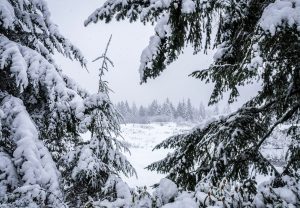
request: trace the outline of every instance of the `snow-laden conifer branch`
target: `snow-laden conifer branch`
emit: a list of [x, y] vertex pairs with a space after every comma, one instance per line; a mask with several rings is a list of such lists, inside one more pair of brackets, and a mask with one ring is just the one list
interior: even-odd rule
[[[85, 26], [93, 22], [95, 23], [99, 20], [104, 20], [109, 23], [114, 17], [118, 20], [127, 18], [131, 21], [135, 21], [139, 20], [145, 23], [149, 21], [153, 23], [157, 22], [155, 29], [155, 35], [150, 38], [149, 45], [143, 52], [141, 56], [141, 63], [140, 68], [141, 82], [146, 82], [147, 78], [155, 78], [164, 70], [166, 66], [175, 60], [185, 46], [184, 40], [186, 40], [194, 46], [196, 53], [202, 46], [202, 32], [210, 34], [211, 30], [210, 21], [206, 21], [211, 14], [205, 13], [199, 15], [195, 11], [199, 10], [204, 11], [208, 8], [212, 7], [214, 4], [210, 2], [195, 2], [191, 0], [177, 1], [166, 1], [162, 0], [150, 1], [142, 1], [138, 0], [128, 1], [111, 0], [105, 2], [103, 6], [95, 11], [85, 22]], [[210, 41], [208, 37], [204, 45], [206, 50], [208, 47]], [[182, 15], [182, 17], [175, 16], [171, 11], [175, 11]], [[197, 19], [197, 22], [192, 20]], [[175, 36], [170, 35], [175, 33]], [[201, 27], [204, 25], [208, 27]]]
[[[5, 207], [66, 207], [82, 207], [91, 197], [95, 202], [107, 197], [114, 199], [115, 184], [111, 181], [113, 177], [121, 180], [118, 175], [122, 172], [126, 175], [134, 174], [134, 170], [123, 154], [127, 147], [115, 138], [120, 134], [119, 118], [107, 94], [102, 92], [95, 94], [90, 94], [77, 85], [73, 80], [62, 74], [61, 70], [55, 64], [52, 54], [56, 51], [71, 59], [75, 59], [85, 66], [85, 61], [79, 50], [60, 34], [57, 27], [50, 19], [50, 15], [45, 1], [41, 0], [12, 1], [8, 0], [0, 0], [0, 92], [1, 96], [0, 113], [1, 120], [0, 145], [0, 155], [1, 159], [0, 170], [0, 203]], [[84, 139], [82, 135], [89, 133], [93, 136]], [[106, 184], [111, 182], [112, 186], [107, 190]]]
[[[35, 126], [25, 108], [21, 100], [19, 99], [1, 92], [1, 118], [2, 130], [6, 131], [7, 137], [4, 134], [1, 140], [10, 140], [10, 143], [15, 147], [11, 150], [9, 146], [2, 146], [6, 151], [1, 153], [6, 159], [1, 161], [3, 162], [1, 172], [6, 173], [6, 181], [1, 179], [1, 184], [6, 186], [0, 188], [6, 187], [6, 191], [12, 191], [8, 189], [13, 189], [13, 194], [7, 197], [6, 193], [2, 193], [0, 200], [3, 205], [12, 200], [15, 206], [35, 206], [42, 205], [47, 206], [52, 204], [61, 207], [63, 204], [63, 195], [60, 188], [59, 173], [51, 157], [51, 155], [39, 137], [38, 131]], [[6, 153], [7, 151], [11, 156]]]
[[1, 22], [0, 26], [4, 31], [3, 33], [13, 41], [19, 42], [24, 41], [21, 43], [35, 50], [41, 50], [43, 55], [44, 54], [46, 58], [50, 52], [53, 54], [55, 50], [69, 58], [77, 60], [81, 63], [82, 67], [86, 65], [86, 61], [78, 48], [72, 44], [63, 36], [62, 36], [57, 27], [50, 19], [50, 13], [47, 6], [46, 2], [44, 0], [38, 1], [26, 1], [22, 0], [18, 1], [14, 1], [2, 0], [0, 9], [1, 13]]

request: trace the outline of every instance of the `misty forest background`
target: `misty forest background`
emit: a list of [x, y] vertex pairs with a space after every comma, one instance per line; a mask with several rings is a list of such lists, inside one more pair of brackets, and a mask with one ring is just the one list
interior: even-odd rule
[[138, 105], [133, 102], [131, 105], [128, 101], [122, 101], [115, 104], [116, 108], [121, 115], [122, 116], [121, 123], [135, 123], [144, 124], [154, 122], [171, 122], [182, 123], [186, 122], [191, 123], [198, 123], [215, 116], [221, 115], [226, 115], [230, 113], [231, 109], [229, 105], [225, 107], [220, 108], [218, 104], [212, 107], [207, 107], [201, 102], [198, 107], [194, 107], [191, 103], [190, 99], [184, 99], [177, 104], [172, 102], [168, 98], [162, 103], [158, 102], [157, 100], [153, 100], [150, 105]]

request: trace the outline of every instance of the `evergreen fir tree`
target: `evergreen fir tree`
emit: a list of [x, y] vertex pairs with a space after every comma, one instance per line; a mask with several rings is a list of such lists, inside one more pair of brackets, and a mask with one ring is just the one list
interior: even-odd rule
[[[135, 0], [122, 1], [116, 0], [107, 0], [102, 7], [97, 10], [86, 20], [85, 25], [102, 20], [109, 22], [115, 17], [118, 21], [127, 18], [131, 21], [138, 21], [156, 23], [155, 30], [155, 35], [151, 37], [149, 45], [142, 53], [140, 69], [142, 83], [146, 82], [148, 78], [155, 78], [172, 62], [180, 55], [187, 44], [192, 44], [196, 53], [202, 49], [207, 50], [211, 45], [214, 37], [213, 46], [218, 48], [214, 56], [214, 63], [207, 69], [194, 72], [192, 76], [215, 84], [209, 103], [214, 104], [218, 102], [226, 91], [230, 92], [229, 102], [234, 102], [239, 95], [238, 87], [261, 79], [261, 91], [241, 108], [233, 114], [194, 130], [190, 133], [172, 137], [156, 147], [159, 148], [175, 148], [175, 153], [160, 161], [151, 165], [149, 169], [169, 174], [168, 177], [187, 189], [199, 188], [206, 184], [217, 186], [225, 180], [242, 183], [250, 193], [248, 200], [260, 207], [271, 206], [299, 206], [300, 202], [299, 183], [300, 154], [299, 121], [300, 96], [299, 92], [300, 80], [300, 43], [299, 39], [300, 33], [300, 0], [250, 0], [230, 1], [210, 0], [206, 1], [186, 0], [147, 0], [143, 1]], [[264, 142], [271, 136], [274, 129], [281, 124], [285, 124], [291, 126], [287, 134], [293, 138], [288, 153], [283, 171], [279, 171], [267, 160], [262, 156], [259, 150]], [[269, 174], [271, 171], [274, 176], [270, 182], [256, 188], [252, 173]], [[290, 201], [279, 193], [285, 190], [292, 194], [295, 200]], [[218, 23], [216, 33], [212, 32], [212, 23]], [[232, 201], [232, 206], [238, 206]]]
[[148, 116], [156, 116], [158, 115], [160, 110], [159, 109], [159, 105], [157, 101], [158, 100], [154, 100], [150, 105], [148, 108]]
[[138, 112], [138, 109], [135, 103], [133, 103], [132, 106], [131, 111], [133, 115], [133, 116], [137, 116]]
[[128, 101], [125, 101], [125, 114], [129, 114], [127, 115], [131, 114], [131, 109], [128, 103]]
[[164, 102], [162, 106], [161, 113], [164, 117], [165, 116], [168, 121], [171, 121], [173, 117], [173, 113], [172, 104], [169, 100], [168, 97], [165, 102]]
[[[60, 34], [56, 25], [51, 21], [46, 2], [42, 0], [17, 0], [1, 0], [0, 5], [0, 122], [0, 207], [66, 207], [75, 205], [75, 200], [81, 197], [76, 194], [81, 191], [80, 187], [87, 191], [82, 201], [76, 201], [76, 205], [81, 206], [86, 203], [89, 197], [95, 200], [104, 198], [106, 189], [101, 185], [113, 181], [108, 179], [108, 176], [117, 178], [118, 172], [133, 173], [133, 169], [119, 150], [124, 146], [112, 136], [119, 133], [118, 119], [107, 94], [102, 92], [92, 95], [83, 90], [73, 81], [62, 73], [53, 60], [52, 54], [56, 51], [71, 59], [77, 60], [84, 67], [85, 61], [79, 50]], [[80, 135], [89, 131], [93, 134], [87, 143]], [[97, 192], [90, 192], [98, 187]], [[78, 186], [83, 183], [85, 187]]]
[[201, 101], [199, 108], [199, 112], [200, 120], [204, 120], [206, 117], [206, 111], [205, 107]]
[[187, 113], [185, 101], [183, 99], [183, 101], [178, 103], [176, 111], [176, 118], [180, 120], [182, 119], [186, 120], [187, 118]]
[[126, 109], [125, 103], [122, 101], [118, 104], [117, 109], [118, 111], [122, 117], [122, 122], [125, 122], [126, 124], [126, 116], [125, 118], [127, 110]]
[[125, 123], [129, 123], [132, 122], [133, 117], [131, 109], [129, 105], [128, 101], [125, 101], [125, 105], [124, 108], [125, 106], [123, 117], [124, 115]]
[[131, 109], [131, 115], [132, 119], [131, 117], [131, 122], [134, 123], [138, 122], [138, 109], [135, 103], [133, 103]]
[[173, 104], [173, 103], [170, 102], [170, 107], [171, 113], [173, 120], [176, 116], [176, 110]]
[[141, 105], [139, 109], [138, 116], [138, 123], [144, 123], [142, 124], [147, 123], [149, 122], [149, 119], [147, 115], [147, 110]]
[[146, 115], [146, 111], [144, 107], [142, 106], [140, 106], [139, 111], [139, 116], [141, 117], [145, 117]]
[[[91, 140], [74, 145], [74, 149], [63, 158], [62, 165], [65, 169], [62, 172], [65, 177], [66, 195], [67, 200], [72, 207], [80, 207], [88, 205], [97, 206], [97, 204], [114, 202], [117, 198], [118, 186], [123, 183], [118, 174], [123, 172], [126, 176], [136, 174], [134, 169], [122, 153], [124, 151], [129, 151], [125, 145], [116, 138], [120, 135], [120, 130], [118, 114], [111, 102], [109, 98], [109, 89], [106, 81], [103, 80], [104, 73], [108, 70], [109, 64], [113, 66], [112, 62], [107, 56], [107, 52], [112, 36], [111, 36], [107, 45], [104, 53], [94, 61], [103, 59], [99, 72], [99, 87], [97, 96], [91, 96], [84, 105], [85, 109], [89, 112], [89, 118], [90, 125], [88, 129], [91, 133]], [[126, 101], [125, 108], [130, 107]]]
[[193, 121], [194, 120], [193, 109], [190, 99], [189, 98], [187, 102], [186, 113], [186, 119], [189, 121]]

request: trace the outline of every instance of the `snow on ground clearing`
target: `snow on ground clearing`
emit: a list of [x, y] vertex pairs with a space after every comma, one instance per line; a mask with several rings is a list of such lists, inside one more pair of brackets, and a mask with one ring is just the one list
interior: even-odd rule
[[[153, 147], [171, 136], [180, 133], [191, 130], [196, 125], [189, 124], [163, 123], [152, 123], [148, 124], [127, 124], [121, 125], [121, 129], [124, 140], [128, 143], [131, 154], [125, 153], [128, 159], [136, 170], [139, 178], [133, 177], [130, 178], [122, 177], [126, 183], [127, 182], [130, 187], [145, 186], [149, 187], [158, 182], [165, 176], [154, 171], [149, 171], [144, 168], [151, 163], [162, 159], [166, 156], [168, 152], [172, 152], [172, 150], [164, 149], [152, 151]], [[282, 139], [282, 133], [276, 131], [264, 144], [261, 150], [262, 154], [274, 164], [278, 168], [284, 164], [284, 159], [289, 141], [288, 139]], [[257, 179], [259, 183], [265, 180], [267, 177], [259, 175]]]
[[154, 184], [159, 182], [165, 175], [143, 169], [148, 165], [163, 158], [167, 155], [167, 153], [173, 150], [158, 150], [152, 151], [153, 147], [162, 141], [175, 134], [181, 133], [189, 130], [194, 127], [191, 125], [187, 125], [172, 123], [152, 123], [150, 124], [131, 124], [121, 125], [122, 135], [127, 143], [128, 143], [131, 154], [126, 154], [128, 159], [137, 171], [138, 178], [134, 177], [129, 178], [123, 177], [130, 187], [141, 186], [145, 186], [145, 185], [149, 187]]

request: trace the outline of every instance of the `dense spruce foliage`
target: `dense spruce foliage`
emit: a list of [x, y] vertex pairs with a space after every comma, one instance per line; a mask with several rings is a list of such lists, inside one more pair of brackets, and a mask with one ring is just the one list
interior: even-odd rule
[[[116, 192], [117, 185], [123, 183], [118, 175], [122, 172], [126, 175], [134, 174], [134, 170], [123, 155], [122, 150], [127, 148], [122, 143], [116, 139], [120, 132], [118, 115], [105, 91], [100, 91], [96, 94], [89, 94], [63, 73], [56, 65], [52, 57], [53, 53], [58, 52], [71, 59], [76, 59], [84, 68], [86, 62], [79, 50], [60, 34], [56, 25], [51, 21], [46, 2], [42, 0], [0, 0], [0, 7], [0, 165], [0, 207], [82, 207], [91, 202], [106, 200], [114, 201], [118, 196]], [[84, 140], [82, 135], [86, 135]]]
[[[226, 91], [230, 93], [229, 102], [234, 102], [239, 95], [238, 87], [258, 81], [262, 84], [260, 91], [240, 109], [234, 113], [195, 129], [189, 133], [172, 137], [155, 148], [175, 147], [175, 152], [169, 155], [164, 159], [149, 166], [149, 169], [165, 173], [180, 186], [188, 190], [196, 190], [195, 194], [204, 192], [210, 196], [214, 193], [209, 187], [216, 187], [219, 191], [214, 197], [199, 204], [206, 205], [214, 205], [239, 207], [244, 206], [264, 207], [269, 206], [290, 207], [300, 207], [300, 183], [299, 179], [300, 157], [299, 118], [300, 98], [300, 17], [300, 0], [294, 0], [179, 0], [108, 0], [85, 21], [86, 25], [99, 20], [109, 22], [114, 18], [121, 20], [148, 22], [156, 24], [155, 33], [150, 39], [149, 46], [142, 52], [140, 69], [141, 81], [145, 82], [150, 78], [155, 78], [183, 52], [185, 45], [191, 45], [197, 54], [201, 49], [205, 51], [212, 47], [217, 47], [213, 62], [208, 69], [193, 72], [192, 76], [201, 80], [215, 83], [209, 104], [217, 103]], [[286, 156], [286, 163], [281, 169], [277, 168], [260, 153], [261, 146], [272, 134], [275, 128], [282, 124], [288, 126], [287, 136], [292, 138], [290, 146]], [[272, 175], [269, 181], [256, 185], [255, 177], [257, 174], [266, 175]], [[235, 190], [235, 194], [225, 194], [228, 186]], [[213, 30], [213, 25], [217, 25], [217, 29]]]

